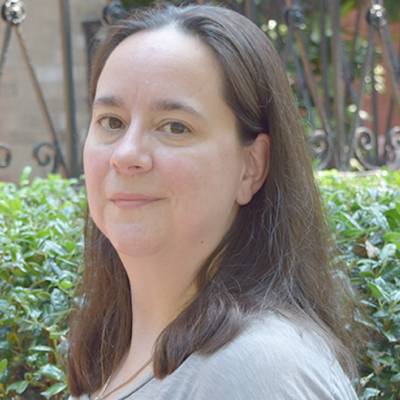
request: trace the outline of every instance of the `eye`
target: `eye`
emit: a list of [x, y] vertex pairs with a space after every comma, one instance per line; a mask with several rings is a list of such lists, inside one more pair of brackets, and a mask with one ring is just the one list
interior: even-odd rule
[[180, 122], [176, 121], [172, 121], [167, 123], [162, 126], [163, 130], [164, 130], [174, 135], [182, 135], [188, 133], [192, 132], [191, 131], [187, 126]]
[[98, 122], [103, 129], [110, 131], [116, 131], [124, 128], [124, 123], [118, 118], [110, 116], [107, 117], [103, 117], [98, 120]]

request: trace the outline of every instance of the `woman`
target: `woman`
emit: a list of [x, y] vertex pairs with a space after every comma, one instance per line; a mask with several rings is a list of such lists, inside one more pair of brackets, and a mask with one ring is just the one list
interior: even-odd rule
[[92, 118], [84, 150], [84, 162], [89, 210], [85, 234], [85, 271], [81, 293], [83, 302], [71, 322], [68, 366], [70, 392], [75, 397], [95, 399], [179, 400], [294, 399], [357, 399], [348, 377], [355, 371], [342, 318], [344, 302], [338, 307], [338, 292], [331, 277], [330, 242], [301, 125], [284, 70], [277, 54], [261, 30], [246, 18], [230, 10], [213, 6], [189, 6], [180, 8], [170, 7], [139, 12], [112, 29], [97, 53], [92, 76], [91, 95], [93, 106]]

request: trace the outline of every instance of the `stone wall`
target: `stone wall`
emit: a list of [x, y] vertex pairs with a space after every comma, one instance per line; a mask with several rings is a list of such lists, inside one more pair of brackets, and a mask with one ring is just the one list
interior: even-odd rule
[[[47, 129], [16, 37], [13, 31], [2, 76], [0, 80], [0, 144], [4, 144], [12, 150], [12, 161], [10, 166], [4, 169], [0, 168], [0, 180], [16, 181], [25, 165], [32, 165], [34, 176], [46, 176], [50, 167], [40, 167], [32, 157], [32, 148], [39, 143], [50, 140], [50, 135]], [[55, 127], [62, 144], [63, 150], [67, 155], [66, 122], [64, 99], [64, 89], [62, 60], [61, 23], [59, 0], [24, 0], [27, 16], [20, 28], [31, 58], [33, 66], [41, 86]], [[73, 68], [77, 115], [77, 127], [81, 142], [86, 134], [89, 118], [89, 111], [87, 97], [87, 62], [85, 38], [82, 23], [84, 21], [100, 19], [105, 0], [70, 0], [70, 8], [74, 67]], [[5, 32], [5, 23], [0, 18], [0, 46], [2, 45]], [[0, 0], [1, 6], [4, 1]]]

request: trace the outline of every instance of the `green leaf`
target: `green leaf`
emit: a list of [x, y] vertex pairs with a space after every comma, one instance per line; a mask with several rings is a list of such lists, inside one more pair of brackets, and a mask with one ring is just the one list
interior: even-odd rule
[[400, 232], [397, 232], [391, 231], [384, 234], [384, 239], [386, 243], [392, 243], [396, 246], [399, 251], [400, 249]]
[[387, 339], [388, 341], [392, 343], [396, 343], [399, 339], [399, 337], [393, 333], [392, 332], [384, 331], [383, 330], [383, 334]]
[[396, 374], [391, 377], [390, 381], [393, 383], [399, 383], [400, 381], [400, 372]]
[[66, 252], [65, 251], [59, 244], [53, 241], [49, 240], [45, 241], [42, 248], [45, 253], [49, 252], [50, 254], [61, 255], [59, 256], [64, 256]]
[[52, 350], [52, 348], [48, 346], [40, 345], [36, 345], [38, 346], [34, 346], [30, 348], [30, 351], [47, 352], [51, 352]]
[[67, 385], [63, 383], [56, 383], [50, 387], [45, 391], [41, 392], [41, 396], [42, 395], [47, 399], [52, 398], [50, 397], [61, 392], [67, 388]]
[[396, 230], [400, 228], [400, 203], [395, 206], [397, 207], [388, 210], [384, 213], [389, 224], [391, 230]]
[[356, 228], [361, 231], [362, 229], [362, 228], [356, 220], [350, 215], [347, 213], [343, 212], [339, 214], [344, 217], [344, 219], [348, 221]]
[[65, 289], [63, 290], [70, 289], [72, 286], [73, 288], [73, 283], [70, 281], [65, 279], [61, 281], [59, 285], [61, 287], [59, 288]]
[[23, 186], [27, 186], [29, 183], [29, 178], [32, 172], [32, 167], [28, 166], [25, 166], [20, 176], [20, 180], [19, 182], [21, 187]]
[[391, 301], [395, 302], [395, 303], [399, 302], [400, 304], [400, 287], [398, 290], [394, 290], [391, 294]]
[[8, 364], [8, 360], [6, 359], [2, 359], [0, 362], [0, 374], [4, 372], [6, 369]]
[[396, 252], [396, 245], [392, 243], [389, 243], [384, 246], [379, 255], [379, 259], [384, 263], [386, 263], [390, 258], [394, 257], [394, 256]]
[[22, 394], [27, 388], [29, 384], [30, 383], [24, 380], [20, 380], [22, 381], [19, 381], [7, 386], [7, 393], [14, 391], [18, 394]]
[[367, 284], [371, 292], [372, 296], [378, 300], [380, 300], [384, 298], [384, 295], [382, 290], [379, 286], [372, 282], [368, 282]]
[[66, 295], [60, 290], [58, 288], [54, 288], [51, 294], [51, 303], [55, 310], [57, 310], [57, 311], [65, 309], [65, 304], [66, 306], [67, 300]]
[[59, 381], [63, 381], [65, 376], [64, 375], [63, 371], [60, 370], [57, 366], [50, 364], [46, 364], [40, 368], [39, 373], [49, 378]]

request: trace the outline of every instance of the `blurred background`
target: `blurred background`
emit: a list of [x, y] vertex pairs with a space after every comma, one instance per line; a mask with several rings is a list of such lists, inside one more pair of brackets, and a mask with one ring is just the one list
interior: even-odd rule
[[[342, 170], [374, 169], [381, 166], [400, 167], [400, 61], [400, 6], [398, 0], [306, 0], [226, 0], [219, 2], [246, 15], [256, 23], [274, 43], [284, 62], [303, 117], [306, 130], [318, 169], [336, 168]], [[16, 181], [25, 165], [32, 165], [34, 176], [45, 176], [50, 172], [59, 172], [66, 177], [82, 174], [81, 151], [90, 116], [87, 94], [91, 50], [102, 32], [102, 27], [125, 15], [130, 9], [162, 2], [142, 0], [109, 1], [103, 0], [2, 0], [2, 17], [0, 24], [0, 181]]]

